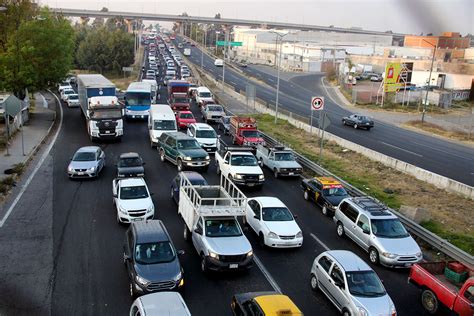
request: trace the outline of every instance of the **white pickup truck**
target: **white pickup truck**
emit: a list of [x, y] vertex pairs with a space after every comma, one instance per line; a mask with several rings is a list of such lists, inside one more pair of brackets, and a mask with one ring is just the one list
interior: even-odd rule
[[292, 151], [284, 147], [277, 146], [273, 147], [268, 147], [258, 144], [256, 150], [256, 157], [261, 167], [265, 166], [272, 170], [276, 179], [280, 176], [298, 176], [302, 173], [303, 169], [301, 165], [296, 161]]
[[228, 179], [221, 176], [220, 185], [215, 186], [203, 185], [198, 186], [192, 185], [184, 173], [180, 180], [180, 188], [178, 212], [184, 219], [184, 239], [189, 240], [191, 236], [193, 245], [201, 259], [201, 270], [205, 273], [211, 270], [217, 271], [230, 270], [244, 270], [250, 268], [253, 264], [253, 251], [251, 245], [243, 233], [236, 216], [245, 216], [247, 197]]
[[235, 147], [227, 147], [221, 146], [223, 149], [216, 152], [215, 158], [218, 175], [220, 172], [224, 177], [228, 178], [237, 185], [251, 187], [261, 187], [265, 180], [264, 174], [251, 150], [253, 148]]

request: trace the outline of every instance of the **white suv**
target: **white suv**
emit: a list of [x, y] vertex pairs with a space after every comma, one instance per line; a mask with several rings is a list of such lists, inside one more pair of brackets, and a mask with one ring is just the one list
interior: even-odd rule
[[333, 218], [337, 226], [337, 234], [341, 237], [346, 235], [368, 252], [370, 261], [374, 264], [380, 264], [391, 267], [408, 267], [422, 260], [422, 253], [419, 246], [407, 231], [398, 218], [384, 205], [370, 197], [352, 197], [342, 200], [337, 209]]
[[215, 131], [210, 125], [203, 123], [193, 123], [188, 126], [187, 134], [192, 137], [196, 139], [203, 149], [207, 152], [213, 153], [217, 150], [219, 141], [218, 136]]
[[119, 223], [132, 223], [130, 222], [153, 219], [155, 210], [151, 195], [143, 178], [122, 178], [113, 180], [113, 202], [116, 207], [117, 213], [117, 222]]

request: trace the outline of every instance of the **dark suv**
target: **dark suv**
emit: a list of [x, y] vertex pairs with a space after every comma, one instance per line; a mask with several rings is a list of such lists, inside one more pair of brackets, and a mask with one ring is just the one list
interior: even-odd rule
[[178, 256], [184, 254], [184, 251], [177, 251], [174, 246], [168, 233], [162, 221], [158, 220], [149, 220], [141, 222], [133, 222], [130, 226], [126, 233], [123, 249], [123, 260], [128, 272], [130, 281], [129, 286], [130, 295], [133, 297], [143, 294], [160, 291], [175, 291], [184, 289], [184, 278], [183, 271]]
[[207, 172], [210, 162], [210, 157], [195, 139], [181, 132], [165, 132], [158, 138], [158, 148], [160, 156], [160, 159], [163, 163], [166, 159], [177, 165], [178, 171], [182, 171], [185, 169], [201, 169]]

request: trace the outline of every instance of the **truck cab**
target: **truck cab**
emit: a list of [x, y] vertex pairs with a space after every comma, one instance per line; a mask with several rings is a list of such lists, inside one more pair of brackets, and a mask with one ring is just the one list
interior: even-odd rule
[[257, 129], [257, 122], [254, 118], [248, 117], [239, 117], [235, 116], [231, 118], [230, 125], [230, 133], [232, 137], [233, 143], [243, 146], [251, 146], [255, 148], [258, 144], [266, 145], [264, 140]]
[[257, 160], [250, 150], [252, 148], [230, 147], [226, 147], [220, 150], [215, 153], [217, 168], [217, 173], [222, 173], [222, 175], [229, 179], [237, 185], [251, 187], [259, 187], [263, 185], [265, 178], [262, 170], [258, 164]]
[[185, 223], [184, 230], [184, 240], [191, 240], [201, 260], [201, 270], [205, 273], [209, 271], [229, 271], [249, 269], [253, 263], [253, 251], [250, 243], [242, 231], [236, 216], [245, 216], [247, 197], [228, 179], [221, 175], [220, 185], [193, 185], [184, 173], [180, 180], [180, 195], [178, 212], [183, 218]]
[[93, 141], [99, 139], [120, 139], [123, 135], [123, 121], [122, 117], [123, 111], [116, 96], [101, 96], [99, 97], [93, 97], [89, 98], [89, 104], [86, 113], [86, 118], [88, 122], [88, 132], [91, 140]]

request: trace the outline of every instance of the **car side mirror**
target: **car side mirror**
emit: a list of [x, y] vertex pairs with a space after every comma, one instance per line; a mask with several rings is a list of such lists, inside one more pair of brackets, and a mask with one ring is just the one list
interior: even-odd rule
[[152, 192], [151, 191], [150, 196], [154, 196], [154, 193]]
[[178, 256], [181, 256], [185, 254], [185, 251], [183, 250], [178, 250], [177, 252]]
[[260, 167], [263, 167], [263, 162], [264, 161], [260, 160], [259, 159], [258, 164]]
[[370, 234], [370, 230], [366, 228], [363, 228], [362, 230], [364, 234]]
[[142, 162], [142, 165], [146, 165], [146, 162]]
[[197, 228], [193, 231], [196, 233], [200, 235], [202, 235], [202, 233], [203, 233], [201, 228]]
[[253, 218], [255, 219], [259, 219], [260, 218], [256, 215], [255, 214]]
[[335, 280], [334, 283], [337, 287], [342, 287], [343, 283], [339, 280]]
[[129, 255], [125, 255], [124, 253], [124, 260], [128, 261], [132, 259], [131, 258]]
[[294, 214], [293, 215], [294, 219], [297, 219], [298, 217], [298, 215]]
[[118, 197], [118, 194], [113, 194], [113, 197], [116, 198]]

